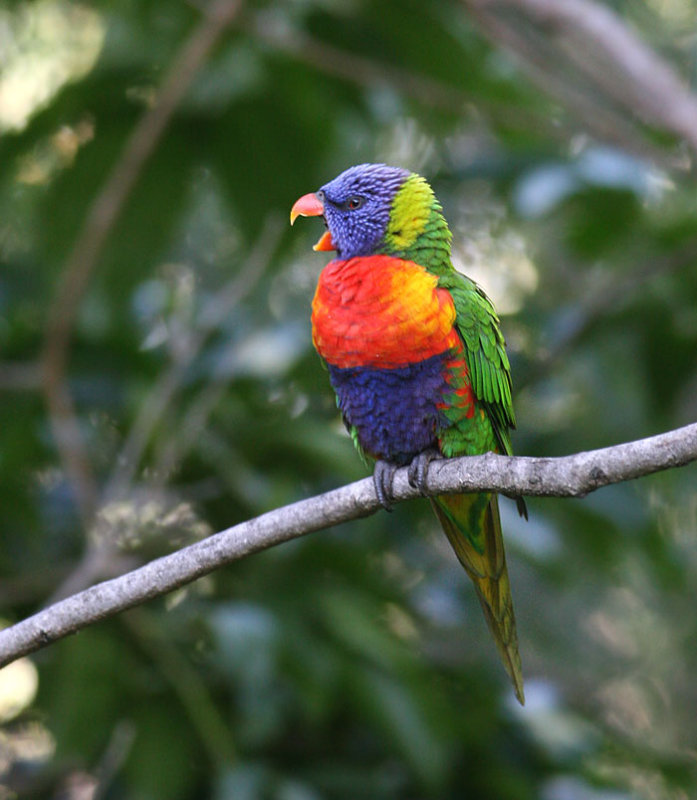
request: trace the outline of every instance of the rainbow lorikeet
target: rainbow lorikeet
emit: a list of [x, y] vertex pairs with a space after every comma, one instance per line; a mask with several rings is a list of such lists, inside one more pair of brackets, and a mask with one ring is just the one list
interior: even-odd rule
[[[313, 249], [336, 251], [337, 257], [322, 270], [313, 303], [312, 328], [314, 345], [325, 363], [347, 428], [358, 450], [376, 460], [374, 479], [379, 500], [388, 507], [393, 474], [398, 467], [409, 465], [410, 482], [423, 489], [428, 465], [431, 458], [481, 454], [489, 451], [512, 454], [509, 431], [515, 424], [511, 395], [510, 367], [496, 311], [479, 286], [452, 267], [450, 255], [452, 237], [440, 205], [426, 179], [410, 171], [381, 164], [364, 164], [350, 168], [316, 192], [302, 196], [291, 209], [291, 224], [299, 216], [322, 216], [328, 228]], [[496, 494], [484, 493], [432, 497], [433, 508], [456, 554], [475, 586], [488, 624], [520, 703], [524, 702], [523, 683], [516, 628]], [[519, 512], [526, 515], [524, 502], [518, 499]]]

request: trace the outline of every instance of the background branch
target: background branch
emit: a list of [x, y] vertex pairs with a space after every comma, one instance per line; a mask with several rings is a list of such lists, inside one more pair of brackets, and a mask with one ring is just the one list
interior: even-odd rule
[[[172, 399], [181, 387], [186, 373], [196, 361], [210, 336], [246, 297], [265, 275], [280, 239], [283, 221], [273, 214], [267, 218], [256, 244], [237, 273], [203, 307], [195, 327], [188, 335], [189, 339], [167, 369], [162, 372], [149, 394], [131, 428], [117, 460], [114, 470], [104, 490], [104, 496], [106, 501], [122, 495], [130, 489], [151, 435]], [[173, 452], [167, 460], [167, 469], [173, 468], [176, 458]], [[181, 429], [197, 436], [199, 429], [191, 430], [184, 422]], [[222, 381], [220, 392], [224, 390], [226, 381]]]
[[214, 0], [205, 8], [205, 16], [175, 56], [154, 104], [138, 123], [103, 187], [90, 208], [66, 265], [49, 310], [44, 353], [44, 386], [54, 438], [62, 461], [74, 492], [83, 524], [88, 524], [93, 515], [97, 500], [97, 488], [79, 427], [72, 396], [65, 375], [72, 331], [79, 307], [90, 279], [110, 234], [147, 161], [157, 146], [173, 114], [199, 70], [222, 35], [237, 14], [241, 5], [240, 0]]
[[549, 374], [553, 366], [574, 348], [599, 321], [618, 311], [622, 311], [637, 300], [648, 285], [666, 275], [692, 267], [697, 260], [697, 239], [692, 239], [663, 257], [653, 255], [640, 264], [628, 275], [609, 275], [610, 280], [575, 302], [573, 321], [541, 351], [536, 354], [535, 360], [524, 380], [518, 381], [516, 387], [519, 391], [525, 386]]
[[[638, 154], [650, 151], [647, 142], [640, 142], [638, 131], [631, 132], [629, 119], [638, 117], [648, 124], [670, 132], [688, 144], [693, 153], [697, 153], [697, 98], [669, 63], [649, 46], [611, 9], [592, 0], [464, 0], [474, 18], [488, 36], [518, 56], [529, 77], [543, 89], [577, 114], [589, 128], [610, 141], [621, 142]], [[591, 87], [600, 96], [594, 99], [587, 93]], [[557, 50], [546, 59], [542, 54], [551, 48]], [[620, 118], [613, 108], [622, 110], [628, 120]], [[566, 62], [564, 71], [559, 69], [560, 56]], [[521, 24], [520, 13], [533, 25]], [[672, 159], [674, 168], [680, 166], [678, 159]]]
[[[188, 371], [195, 362], [210, 337], [265, 275], [281, 235], [281, 221], [276, 215], [270, 215], [255, 246], [240, 269], [218, 293], [204, 304], [194, 328], [186, 333], [187, 341], [181, 346], [173, 349], [175, 354], [169, 366], [162, 371], [143, 403], [131, 427], [125, 442], [114, 462], [112, 473], [102, 489], [100, 510], [108, 503], [132, 495], [136, 476], [147, 446], [166, 409], [181, 389]], [[205, 426], [206, 421], [228, 386], [232, 376], [226, 375], [206, 385], [179, 424], [181, 436], [169, 438], [159, 455], [153, 472], [159, 478], [148, 483], [162, 486]], [[54, 602], [77, 592], [99, 579], [122, 573], [123, 556], [119, 557], [119, 546], [109, 538], [89, 537], [83, 557], [52, 595], [49, 602]]]
[[[0, 633], [0, 667], [104, 618], [173, 590], [235, 560], [311, 532], [371, 514], [380, 508], [372, 480], [368, 478], [318, 496], [280, 508], [225, 530], [119, 577], [96, 585], [57, 603]], [[601, 487], [697, 461], [697, 422], [676, 430], [641, 440], [558, 458], [506, 457], [493, 454], [434, 462], [430, 466], [427, 484], [429, 494], [488, 490], [510, 495], [580, 497]], [[405, 468], [395, 474], [394, 499], [403, 500], [419, 496], [419, 492], [409, 485]]]
[[347, 49], [337, 47], [300, 30], [269, 24], [269, 15], [258, 12], [246, 15], [240, 26], [274, 50], [286, 54], [326, 74], [364, 88], [388, 86], [430, 108], [450, 113], [470, 107], [484, 107], [491, 116], [514, 127], [530, 125], [562, 141], [567, 141], [572, 132], [559, 124], [552, 124], [547, 116], [521, 106], [511, 108], [510, 104], [471, 93], [462, 88], [449, 85], [422, 73], [405, 69], [385, 61], [367, 57]]

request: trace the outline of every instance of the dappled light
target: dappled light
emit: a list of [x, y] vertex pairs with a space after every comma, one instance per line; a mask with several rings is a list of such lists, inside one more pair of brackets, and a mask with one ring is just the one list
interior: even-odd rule
[[2, 65], [0, 72], [0, 130], [21, 130], [36, 111], [50, 102], [52, 97], [67, 83], [81, 78], [92, 69], [100, 53], [104, 36], [104, 24], [98, 11], [85, 4], [65, 2], [61, 0], [41, 0], [37, 2], [15, 4], [14, 8], [7, 6], [0, 11], [0, 46], [3, 50]]

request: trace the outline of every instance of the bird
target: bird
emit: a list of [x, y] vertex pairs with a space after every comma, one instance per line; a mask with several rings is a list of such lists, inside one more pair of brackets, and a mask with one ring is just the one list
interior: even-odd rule
[[[479, 285], [452, 266], [451, 253], [452, 236], [441, 205], [425, 177], [406, 169], [373, 162], [350, 167], [314, 192], [303, 195], [291, 206], [291, 225], [299, 216], [323, 218], [326, 228], [313, 250], [337, 253], [321, 272], [312, 304], [312, 340], [326, 368], [346, 427], [359, 453], [375, 461], [373, 479], [380, 504], [390, 509], [394, 471], [407, 465], [410, 484], [425, 491], [429, 463], [435, 458], [479, 455], [490, 451], [512, 455], [510, 432], [515, 427], [510, 364], [495, 307]], [[497, 494], [488, 492], [431, 497], [433, 509], [457, 557], [474, 584], [487, 623], [519, 702], [524, 705], [523, 678], [509, 576], [505, 557]], [[519, 513], [528, 518], [524, 500], [516, 497]]]

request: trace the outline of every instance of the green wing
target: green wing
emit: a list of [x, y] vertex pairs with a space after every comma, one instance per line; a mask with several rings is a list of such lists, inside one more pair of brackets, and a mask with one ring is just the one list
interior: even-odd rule
[[[501, 454], [513, 455], [510, 432], [516, 425], [512, 399], [512, 384], [510, 367], [499, 319], [492, 303], [482, 289], [473, 281], [455, 270], [439, 279], [439, 286], [448, 290], [452, 296], [456, 312], [456, 327], [464, 343], [466, 360], [475, 397], [484, 409], [490, 422]], [[519, 514], [527, 519], [528, 515], [524, 500], [520, 497], [515, 497]]]
[[[524, 704], [523, 681], [509, 577], [506, 564], [497, 497], [488, 493], [465, 495], [447, 495], [431, 499], [442, 526], [459, 560], [474, 583], [488, 625], [520, 702]], [[508, 455], [512, 454], [509, 431], [516, 426], [512, 403], [510, 366], [498, 317], [492, 304], [480, 287], [465, 276], [454, 272], [439, 278], [439, 286], [448, 290], [453, 298], [456, 312], [456, 326], [464, 345], [465, 357], [474, 394], [488, 421], [483, 427], [487, 430], [482, 440], [489, 446], [496, 442], [501, 453]], [[519, 512], [527, 518], [527, 513], [523, 499], [516, 498]]]
[[474, 393], [480, 404], [485, 410], [490, 420], [502, 454], [513, 455], [509, 430], [515, 427], [515, 417], [512, 403], [510, 366], [498, 316], [491, 302], [481, 288], [474, 281], [455, 271], [439, 279], [439, 286], [448, 289], [453, 299], [456, 311], [456, 326], [465, 346], [467, 364]]

